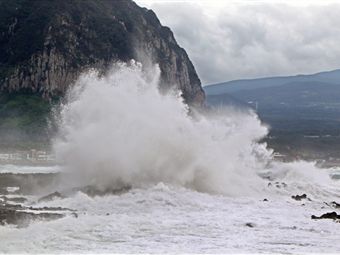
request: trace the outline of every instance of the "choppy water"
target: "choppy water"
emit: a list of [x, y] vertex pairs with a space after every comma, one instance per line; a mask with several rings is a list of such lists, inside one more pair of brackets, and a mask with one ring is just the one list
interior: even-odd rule
[[[15, 166], [5, 166], [8, 170], [0, 168], [0, 172], [34, 172], [62, 170], [63, 174], [55, 183], [53, 175], [38, 195], [33, 193], [43, 184], [31, 176], [25, 185], [25, 190], [31, 193], [26, 204], [38, 207], [61, 207], [75, 210], [77, 217], [69, 213], [64, 218], [48, 222], [42, 221], [33, 222], [26, 229], [13, 226], [0, 226], [0, 252], [85, 252], [156, 253], [193, 252], [197, 253], [246, 252], [276, 252], [280, 253], [325, 252], [340, 252], [340, 224], [330, 220], [312, 220], [310, 216], [332, 211], [340, 213], [339, 209], [325, 204], [333, 201], [340, 202], [339, 180], [329, 178], [338, 170], [329, 171], [317, 168], [313, 163], [301, 162], [283, 163], [272, 161], [271, 152], [265, 145], [257, 143], [267, 134], [267, 129], [253, 112], [245, 113], [228, 109], [208, 115], [188, 114], [188, 108], [176, 91], [163, 95], [158, 92], [159, 69], [144, 70], [139, 64], [119, 65], [103, 78], [93, 72], [83, 75], [70, 93], [68, 101], [63, 107], [59, 117], [60, 135], [55, 144], [56, 156], [63, 168], [19, 168]], [[113, 189], [128, 186], [132, 188], [125, 193], [91, 197], [82, 192], [69, 192], [65, 198], [57, 198], [48, 202], [38, 202], [39, 196], [47, 194], [48, 189], [69, 190], [87, 185], [99, 190]], [[294, 201], [291, 196], [305, 194], [312, 200]], [[37, 189], [29, 189], [31, 184]]]
[[[324, 205], [323, 200], [309, 201], [294, 201], [289, 196], [270, 194], [265, 197], [231, 197], [201, 193], [183, 188], [167, 186], [161, 183], [145, 189], [134, 189], [120, 195], [110, 195], [92, 198], [80, 192], [71, 197], [64, 199], [56, 199], [50, 202], [39, 203], [38, 206], [60, 206], [75, 209], [78, 214], [78, 218], [68, 216], [62, 219], [49, 222], [35, 222], [26, 228], [17, 228], [13, 226], [6, 226], [0, 227], [0, 252], [117, 252], [121, 253], [132, 252], [136, 253], [143, 252], [193, 252], [198, 253], [243, 252], [340, 252], [340, 224], [329, 220], [311, 220], [310, 215], [330, 211], [330, 208], [321, 209]], [[253, 227], [246, 226], [249, 222]], [[266, 197], [268, 201], [262, 201]]]

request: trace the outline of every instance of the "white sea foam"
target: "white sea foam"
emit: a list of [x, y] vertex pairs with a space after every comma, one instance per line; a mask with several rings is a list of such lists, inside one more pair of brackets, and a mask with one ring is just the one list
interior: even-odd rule
[[320, 209], [323, 203], [305, 202], [305, 206], [301, 206], [302, 202], [282, 199], [270, 199], [265, 203], [261, 199], [233, 197], [196, 192], [188, 189], [161, 184], [157, 184], [148, 188], [134, 189], [127, 193], [121, 195], [97, 197], [92, 198], [80, 192], [73, 197], [38, 203], [38, 206], [61, 206], [75, 209], [79, 217], [68, 216], [62, 219], [49, 222], [34, 222], [28, 228], [0, 227], [0, 252], [5, 253], [57, 253], [181, 253], [309, 253], [340, 252], [340, 225], [330, 220], [311, 220], [311, 214], [319, 215], [329, 209]]
[[67, 103], [63, 106], [59, 119], [60, 135], [55, 144], [56, 154], [68, 173], [72, 173], [73, 177], [67, 176], [68, 185], [93, 185], [100, 189], [114, 188], [122, 186], [143, 187], [161, 182], [190, 188], [200, 191], [236, 196], [261, 194], [268, 191], [266, 182], [257, 174], [264, 170], [271, 172], [272, 177], [284, 181], [308, 185], [326, 186], [332, 184], [328, 173], [317, 168], [314, 163], [302, 162], [283, 163], [272, 161], [272, 151], [266, 148], [266, 144], [258, 142], [267, 134], [267, 127], [262, 124], [254, 112], [242, 112], [229, 109], [220, 109], [208, 114], [188, 114], [188, 107], [183, 101], [178, 91], [174, 90], [164, 96], [158, 91], [160, 71], [157, 66], [144, 70], [140, 64], [133, 62], [129, 64], [117, 64], [104, 76], [99, 76], [96, 71], [87, 72], [81, 76], [69, 94]]
[[259, 172], [269, 172], [272, 179], [290, 184], [285, 190], [297, 192], [303, 191], [324, 194], [318, 190], [327, 190], [333, 194], [332, 188], [335, 182], [330, 179], [329, 172], [316, 167], [314, 163], [301, 161], [288, 163], [276, 162], [271, 157], [272, 151], [266, 148], [266, 144], [258, 142], [267, 134], [267, 127], [262, 124], [254, 112], [242, 112], [231, 109], [219, 109], [208, 114], [188, 114], [188, 107], [181, 98], [179, 91], [173, 90], [165, 95], [158, 91], [160, 72], [157, 66], [150, 67], [146, 70], [138, 63], [132, 62], [128, 64], [116, 64], [105, 76], [101, 76], [94, 70], [84, 73], [69, 92], [67, 100], [58, 116], [60, 134], [55, 142], [55, 151], [61, 166], [51, 167], [21, 167], [9, 165], [0, 166], [0, 172], [18, 172], [22, 173], [41, 172], [56, 172], [61, 170], [67, 173], [67, 177], [63, 180], [65, 188], [91, 185], [103, 190], [118, 188], [122, 186], [145, 187], [162, 182], [173, 185], [181, 186], [201, 191], [235, 196], [263, 194], [273, 191], [267, 187], [268, 182], [259, 176]]
[[[63, 207], [75, 210], [77, 217], [70, 213], [64, 218], [49, 222], [36, 221], [27, 228], [20, 229], [10, 226], [0, 227], [0, 252], [57, 252], [72, 253], [103, 252], [166, 253], [193, 252], [197, 253], [256, 252], [279, 253], [340, 252], [339, 237], [340, 225], [329, 220], [311, 220], [311, 214], [319, 215], [334, 209], [323, 202], [337, 201], [339, 195], [338, 182], [330, 180], [328, 171], [316, 167], [314, 163], [300, 162], [283, 163], [271, 160], [271, 151], [258, 141], [267, 134], [267, 129], [252, 112], [246, 113], [225, 109], [210, 115], [188, 114], [188, 108], [175, 90], [165, 96], [158, 92], [159, 69], [155, 67], [144, 73], [140, 64], [127, 65], [121, 64], [114, 67], [107, 76], [101, 77], [94, 71], [83, 74], [69, 94], [69, 99], [62, 109], [59, 119], [60, 135], [55, 143], [55, 150], [63, 172], [67, 173], [64, 180], [65, 188], [92, 185], [100, 189], [107, 189], [130, 185], [133, 189], [123, 194], [91, 197], [79, 191], [65, 199], [57, 198], [50, 201], [29, 200], [38, 202], [33, 206], [42, 207]], [[313, 200], [295, 201], [289, 196], [304, 193]], [[266, 172], [270, 180], [261, 177]]]
[[267, 128], [263, 126], [255, 114], [251, 112], [247, 114], [228, 110], [209, 116], [197, 114], [193, 117], [189, 116], [187, 106], [183, 101], [178, 91], [172, 91], [164, 96], [158, 91], [160, 69], [156, 66], [146, 72], [139, 64], [131, 63], [130, 65], [122, 64], [116, 65], [105, 77], [99, 77], [95, 70], [82, 75], [69, 94], [69, 100], [63, 107], [60, 117], [60, 127], [61, 135], [55, 146], [57, 157], [75, 177], [72, 181], [80, 185], [94, 185], [100, 188], [112, 187], [122, 185], [130, 185], [137, 187], [163, 182], [192, 188], [200, 191], [215, 192], [231, 195], [249, 194], [264, 187], [262, 179], [257, 176], [257, 170], [265, 167], [266, 161], [270, 154], [265, 145], [256, 143], [267, 134]]

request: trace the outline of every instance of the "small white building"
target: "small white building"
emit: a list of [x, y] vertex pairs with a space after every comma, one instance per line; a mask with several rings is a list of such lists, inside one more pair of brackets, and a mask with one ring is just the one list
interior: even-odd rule
[[8, 161], [10, 158], [10, 154], [6, 153], [1, 153], [0, 156], [0, 161]]

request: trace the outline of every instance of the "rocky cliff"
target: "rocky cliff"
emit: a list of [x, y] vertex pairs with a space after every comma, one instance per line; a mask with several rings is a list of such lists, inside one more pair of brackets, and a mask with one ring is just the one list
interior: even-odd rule
[[201, 105], [204, 100], [204, 93], [195, 70], [184, 49], [178, 46], [171, 30], [161, 24], [153, 11], [140, 7], [130, 0], [0, 0], [0, 91], [15, 92], [32, 92], [46, 98], [62, 95], [68, 87], [84, 69], [94, 67], [104, 70], [114, 61], [126, 61], [133, 59], [143, 62], [145, 56], [160, 65], [163, 88], [171, 86], [177, 86], [182, 90], [184, 98], [189, 105]]

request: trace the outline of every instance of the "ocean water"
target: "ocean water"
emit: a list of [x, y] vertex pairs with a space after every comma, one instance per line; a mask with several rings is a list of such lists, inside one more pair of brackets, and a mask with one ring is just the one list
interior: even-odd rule
[[[51, 221], [35, 221], [23, 229], [12, 225], [0, 226], [0, 252], [51, 253], [55, 252], [74, 253], [116, 252], [121, 253], [228, 253], [266, 252], [271, 253], [303, 253], [340, 252], [340, 224], [332, 220], [312, 220], [311, 216], [333, 211], [340, 212], [329, 204], [333, 201], [340, 202], [340, 191], [339, 180], [331, 177], [339, 174], [337, 169], [320, 169], [312, 162], [298, 162], [284, 163], [275, 161], [272, 157], [273, 151], [260, 141], [267, 133], [268, 129], [258, 118], [254, 112], [240, 112], [234, 109], [218, 109], [208, 113], [190, 112], [176, 89], [164, 95], [158, 91], [159, 81], [159, 70], [157, 66], [146, 68], [137, 63], [115, 65], [106, 76], [100, 76], [93, 70], [81, 76], [69, 93], [67, 102], [56, 115], [59, 125], [59, 135], [54, 144], [54, 149], [60, 166], [49, 168], [29, 168], [31, 172], [62, 172], [56, 188], [60, 192], [74, 190], [64, 198], [55, 198], [50, 201], [38, 201], [42, 194], [30, 194], [25, 204], [37, 207], [61, 207], [75, 210], [77, 217], [71, 213], [60, 219]], [[90, 196], [74, 188], [89, 187], [101, 191], [101, 196]], [[15, 166], [4, 166], [2, 172], [29, 172], [26, 168]], [[297, 201], [290, 196], [306, 194], [309, 199]], [[125, 192], [114, 194], [108, 191], [128, 187]]]
[[[58, 220], [46, 222], [40, 221], [32, 223], [26, 228], [17, 228], [11, 225], [0, 227], [0, 252], [50, 253], [55, 252], [79, 252], [156, 253], [192, 252], [196, 253], [247, 252], [259, 252], [282, 253], [328, 252], [335, 253], [340, 252], [340, 224], [329, 220], [311, 220], [312, 213], [316, 215], [335, 210], [325, 206], [324, 201], [329, 202], [335, 198], [330, 194], [315, 198], [307, 192], [312, 201], [296, 201], [290, 198], [289, 183], [285, 189], [273, 187], [268, 189], [266, 196], [257, 196], [235, 197], [203, 193], [181, 187], [168, 186], [162, 183], [147, 188], [139, 189], [133, 189], [125, 194], [90, 197], [83, 193], [79, 192], [68, 198], [39, 203], [34, 206], [61, 206], [77, 210], [78, 218], [70, 215]], [[31, 203], [36, 199], [31, 197]], [[265, 197], [269, 201], [262, 201]], [[293, 187], [294, 192], [298, 187]]]

